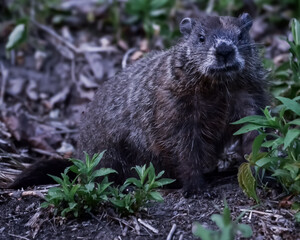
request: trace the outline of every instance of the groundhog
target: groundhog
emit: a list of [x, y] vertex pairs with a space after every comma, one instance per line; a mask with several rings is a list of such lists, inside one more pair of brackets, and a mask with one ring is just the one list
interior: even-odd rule
[[[110, 167], [118, 171], [112, 178], [117, 184], [121, 184], [124, 180], [133, 175], [132, 166], [153, 162], [156, 171], [165, 170], [167, 177], [174, 178], [186, 196], [203, 191], [204, 183], [203, 174], [211, 172], [217, 167], [217, 161], [226, 143], [230, 141], [234, 132], [239, 128], [230, 124], [246, 115], [260, 114], [267, 102], [266, 83], [266, 72], [263, 68], [255, 44], [248, 34], [252, 24], [252, 20], [248, 14], [244, 13], [239, 18], [224, 16], [201, 16], [197, 19], [185, 18], [180, 22], [180, 31], [183, 36], [176, 45], [168, 50], [150, 53], [142, 59], [134, 63], [100, 86], [93, 100], [87, 107], [82, 117], [77, 152], [77, 157], [84, 160], [83, 151], [91, 155], [106, 150], [99, 167]], [[239, 138], [241, 154], [249, 153], [255, 132]]]

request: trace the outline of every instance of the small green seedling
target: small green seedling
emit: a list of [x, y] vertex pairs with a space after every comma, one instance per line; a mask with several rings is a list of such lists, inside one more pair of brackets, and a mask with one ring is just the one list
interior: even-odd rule
[[[65, 217], [67, 214], [72, 213], [75, 218], [85, 213], [91, 212], [101, 204], [107, 201], [110, 193], [109, 186], [113, 183], [108, 181], [107, 175], [117, 172], [115, 170], [108, 168], [103, 168], [96, 170], [96, 168], [104, 154], [104, 150], [102, 153], [93, 155], [92, 159], [85, 153], [86, 162], [76, 159], [69, 159], [74, 164], [70, 167], [69, 167], [61, 174], [62, 178], [51, 176], [60, 186], [49, 189], [48, 193], [45, 198], [47, 200], [42, 205], [42, 207], [47, 207], [51, 205], [55, 207], [55, 213]], [[68, 174], [70, 171], [76, 174], [75, 180], [70, 181]], [[103, 180], [99, 183], [94, 181], [99, 177], [103, 177]]]
[[[240, 186], [248, 196], [259, 202], [256, 192], [256, 185], [265, 185], [261, 179], [266, 171], [272, 174], [272, 178], [280, 183], [284, 191], [288, 194], [300, 195], [300, 95], [300, 24], [298, 20], [292, 18], [291, 26], [293, 41], [287, 41], [290, 46], [290, 57], [289, 62], [284, 63], [275, 71], [274, 78], [277, 79], [271, 86], [271, 91], [276, 98], [279, 105], [272, 109], [268, 107], [264, 109], [262, 116], [247, 116], [232, 124], [244, 124], [234, 135], [243, 134], [254, 130], [260, 132], [254, 141], [252, 147], [252, 153], [246, 157], [248, 162], [242, 164], [239, 169], [238, 178]], [[295, 216], [296, 221], [300, 221], [300, 215], [298, 211]]]
[[[250, 131], [254, 129], [258, 130], [260, 133], [253, 142], [252, 153], [247, 157], [248, 162], [241, 165], [238, 176], [240, 186], [246, 193], [249, 197], [253, 197], [257, 202], [258, 200], [255, 191], [257, 179], [259, 178], [258, 172], [262, 170], [271, 172], [273, 177], [278, 180], [287, 193], [298, 194], [300, 193], [300, 131], [299, 127], [300, 125], [300, 109], [299, 98], [291, 99], [280, 97], [276, 98], [283, 103], [278, 116], [273, 116], [267, 107], [264, 111], [264, 116], [251, 116], [241, 119], [233, 124], [245, 124], [236, 134], [242, 134]], [[290, 122], [285, 117], [287, 110], [292, 111], [296, 118]], [[254, 177], [250, 167], [254, 167], [256, 171], [256, 176]], [[260, 152], [261, 147], [268, 150], [264, 152]], [[264, 130], [268, 128], [267, 132]]]
[[[121, 213], [125, 214], [131, 214], [137, 212], [151, 200], [162, 202], [163, 198], [156, 188], [158, 188], [176, 181], [171, 179], [165, 178], [161, 178], [165, 171], [162, 171], [155, 176], [155, 170], [151, 162], [147, 169], [145, 164], [143, 167], [137, 166], [133, 168], [137, 173], [140, 179], [134, 178], [128, 178], [123, 185], [119, 188], [114, 188], [112, 192], [113, 192], [113, 196], [111, 202]], [[129, 188], [133, 188], [133, 192], [129, 190], [127, 194], [125, 191]]]
[[[109, 168], [104, 168], [96, 169], [100, 162], [105, 151], [101, 153], [96, 154], [91, 158], [85, 152], [85, 162], [77, 159], [69, 159], [74, 164], [69, 167], [61, 174], [61, 178], [55, 176], [51, 176], [60, 186], [49, 189], [48, 193], [45, 198], [47, 200], [41, 205], [44, 207], [55, 206], [55, 214], [59, 214], [62, 216], [73, 214], [74, 218], [94, 210], [102, 204], [109, 202], [123, 214], [132, 214], [137, 212], [151, 200], [162, 202], [163, 199], [160, 193], [156, 191], [157, 188], [176, 181], [162, 177], [164, 170], [155, 176], [155, 170], [152, 164], [147, 168], [145, 164], [143, 167], [138, 166], [134, 167], [140, 179], [134, 178], [128, 178], [121, 187], [111, 187], [112, 182], [108, 182], [108, 175], [112, 173], [118, 173], [114, 170]], [[71, 171], [77, 176], [71, 181], [68, 175]], [[125, 192], [129, 188], [134, 188], [134, 191]], [[98, 176], [103, 178], [101, 182], [98, 181]]]
[[215, 231], [204, 228], [202, 225], [196, 222], [193, 225], [192, 231], [195, 236], [199, 237], [203, 240], [234, 240], [235, 236], [239, 233], [245, 238], [250, 238], [253, 234], [252, 230], [250, 226], [245, 224], [240, 224], [238, 223], [244, 214], [240, 214], [236, 220], [232, 221], [231, 217], [231, 213], [226, 201], [223, 202], [225, 202], [225, 206], [222, 215], [216, 214], [211, 215], [211, 220], [215, 222], [219, 229], [218, 231]]

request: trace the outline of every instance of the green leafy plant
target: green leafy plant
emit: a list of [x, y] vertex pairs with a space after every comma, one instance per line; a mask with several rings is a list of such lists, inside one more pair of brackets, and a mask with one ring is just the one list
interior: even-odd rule
[[240, 214], [235, 221], [232, 221], [230, 209], [229, 208], [226, 201], [224, 201], [225, 206], [224, 207], [223, 213], [222, 215], [218, 214], [214, 214], [211, 216], [211, 220], [215, 222], [219, 229], [218, 231], [215, 231], [204, 228], [202, 225], [196, 222], [193, 225], [192, 231], [195, 236], [199, 237], [203, 240], [220, 240], [218, 239], [227, 240], [233, 240], [238, 233], [240, 232], [243, 238], [249, 238], [253, 235], [252, 230], [250, 226], [245, 224], [242, 224], [238, 223], [244, 214], [244, 213]]
[[59, 0], [43, 0], [39, 1], [23, 0], [13, 0], [3, 4], [5, 5], [3, 6], [8, 14], [7, 14], [6, 18], [10, 19], [14, 19], [15, 24], [14, 28], [10, 34], [6, 46], [6, 50], [9, 51], [13, 50], [19, 47], [23, 43], [27, 41], [28, 37], [28, 33], [32, 26], [29, 19], [34, 17], [36, 20], [44, 22], [47, 17], [51, 15], [52, 11], [61, 1]]
[[[132, 178], [128, 178], [121, 187], [111, 187], [112, 182], [108, 182], [108, 175], [112, 173], [118, 173], [114, 170], [109, 168], [103, 168], [97, 169], [105, 151], [98, 154], [94, 154], [91, 159], [85, 152], [85, 162], [77, 159], [70, 159], [73, 165], [65, 169], [64, 173], [61, 174], [61, 178], [49, 175], [61, 186], [49, 189], [48, 193], [45, 198], [46, 202], [42, 203], [42, 207], [46, 207], [53, 206], [55, 210], [54, 214], [59, 214], [64, 217], [71, 214], [75, 217], [91, 212], [102, 204], [109, 202], [123, 214], [132, 214], [137, 212], [151, 200], [158, 201], [163, 201], [161, 194], [157, 192], [157, 188], [173, 182], [173, 180], [165, 178], [161, 178], [164, 172], [163, 170], [157, 175], [155, 175], [155, 170], [152, 164], [147, 168], [145, 164], [143, 167], [138, 166], [134, 167], [140, 179]], [[77, 176], [71, 181], [68, 175], [71, 172]], [[125, 193], [128, 188], [135, 188], [134, 191], [129, 191]], [[102, 181], [99, 183], [97, 177], [103, 177]]]
[[[282, 97], [276, 98], [283, 103], [278, 116], [273, 116], [267, 107], [264, 111], [264, 116], [248, 116], [234, 123], [235, 124], [246, 124], [234, 135], [242, 134], [254, 130], [258, 130], [260, 134], [256, 138], [253, 143], [252, 152], [247, 159], [249, 161], [241, 166], [247, 166], [247, 171], [240, 171], [238, 176], [240, 185], [247, 195], [257, 200], [257, 198], [251, 193], [255, 191], [255, 187], [258, 170], [263, 169], [269, 171], [281, 184], [287, 193], [300, 194], [300, 128], [299, 130], [300, 122], [300, 105], [298, 102], [300, 98], [290, 99]], [[286, 113], [288, 110], [293, 112], [296, 118], [291, 121], [287, 121], [285, 117]], [[253, 177], [250, 167], [254, 166], [256, 170], [256, 178]], [[262, 148], [268, 149], [264, 152], [258, 151]]]
[[6, 45], [6, 50], [10, 51], [16, 48], [26, 41], [27, 37], [28, 27], [28, 20], [26, 19], [20, 19], [17, 23], [15, 27], [11, 33], [10, 33], [7, 44]]
[[59, 5], [62, 1], [60, 0], [41, 0], [37, 1], [27, 0], [14, 0], [12, 1], [7, 1], [6, 6], [14, 19], [25, 18], [23, 17], [28, 17], [33, 14], [34, 14], [37, 21], [45, 20], [48, 17], [53, 13], [52, 10]]
[[[271, 89], [277, 100], [280, 104], [271, 110], [266, 107], [263, 112], [264, 116], [248, 116], [232, 124], [244, 124], [234, 135], [243, 134], [255, 130], [260, 133], [253, 142], [252, 153], [246, 157], [248, 162], [242, 164], [239, 169], [238, 178], [241, 187], [247, 195], [259, 202], [256, 192], [256, 185], [262, 182], [261, 178], [267, 170], [272, 175], [273, 179], [276, 179], [287, 193], [300, 194], [300, 131], [299, 127], [300, 123], [300, 106], [299, 102], [300, 86], [300, 25], [298, 20], [294, 19], [291, 22], [293, 36], [294, 40], [289, 42], [291, 55], [289, 63], [284, 65], [285, 68], [279, 67], [275, 73], [276, 78], [282, 77], [279, 83], [275, 82]], [[280, 94], [288, 97], [281, 97]], [[263, 147], [264, 151], [260, 151]]]
[[[49, 189], [48, 193], [45, 198], [47, 200], [42, 205], [42, 207], [47, 207], [51, 205], [55, 207], [55, 213], [64, 216], [67, 214], [73, 214], [74, 218], [86, 213], [90, 212], [101, 204], [108, 200], [108, 195], [110, 194], [109, 187], [113, 182], [108, 182], [107, 174], [116, 173], [115, 170], [108, 168], [103, 168], [96, 170], [96, 167], [103, 156], [104, 152], [99, 154], [95, 154], [91, 159], [85, 152], [85, 163], [77, 159], [69, 159], [74, 164], [70, 167], [69, 167], [61, 174], [62, 178], [51, 176], [60, 186]], [[71, 171], [77, 175], [71, 182], [68, 174]], [[104, 177], [100, 183], [95, 183], [94, 180], [99, 177]]]
[[274, 71], [274, 75], [275, 81], [272, 82], [271, 91], [275, 97], [280, 96], [280, 95], [286, 97], [293, 98], [300, 95], [300, 22], [296, 19], [291, 19], [291, 28], [293, 37], [293, 41], [287, 41], [290, 46], [290, 57], [289, 62], [285, 62]]
[[148, 39], [157, 31], [164, 30], [162, 31], [168, 32], [168, 26], [166, 25], [168, 16], [172, 8], [175, 4], [175, 0], [128, 0], [126, 4], [126, 9], [125, 7], [126, 12], [129, 16], [127, 22], [131, 24], [134, 23], [142, 23], [144, 31], [146, 32]]
[[[121, 213], [126, 214], [131, 214], [136, 212], [147, 203], [151, 200], [162, 202], [163, 198], [157, 190], [157, 188], [171, 183], [175, 181], [175, 180], [165, 178], [161, 178], [165, 171], [162, 171], [156, 175], [155, 170], [151, 162], [147, 169], [145, 164], [143, 167], [137, 166], [133, 168], [139, 176], [139, 179], [135, 178], [128, 178], [123, 185], [119, 188], [113, 188], [113, 196], [110, 201]], [[125, 191], [129, 188], [133, 188], [133, 192], [129, 190], [127, 194]]]

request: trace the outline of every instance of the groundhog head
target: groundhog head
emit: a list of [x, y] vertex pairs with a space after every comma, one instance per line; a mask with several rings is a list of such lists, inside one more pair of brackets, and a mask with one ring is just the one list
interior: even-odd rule
[[180, 30], [184, 38], [183, 42], [185, 46], [187, 62], [187, 67], [194, 71], [198, 71], [203, 75], [215, 78], [219, 76], [223, 78], [232, 78], [234, 74], [241, 73], [250, 60], [251, 63], [251, 57], [256, 54], [254, 50], [254, 45], [249, 35], [249, 31], [252, 25], [252, 20], [248, 13], [244, 13], [239, 18], [224, 16], [220, 17], [214, 16], [203, 16], [197, 19], [185, 18], [180, 22]]

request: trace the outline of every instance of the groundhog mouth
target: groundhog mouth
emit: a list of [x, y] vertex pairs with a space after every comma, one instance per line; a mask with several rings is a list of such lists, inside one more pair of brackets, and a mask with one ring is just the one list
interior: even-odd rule
[[240, 71], [241, 69], [241, 67], [239, 63], [234, 63], [236, 64], [226, 64], [225, 66], [225, 64], [221, 66], [211, 66], [209, 69], [209, 73], [212, 74], [216, 74], [220, 73], [218, 74], [231, 73], [236, 73]]

